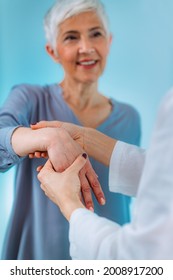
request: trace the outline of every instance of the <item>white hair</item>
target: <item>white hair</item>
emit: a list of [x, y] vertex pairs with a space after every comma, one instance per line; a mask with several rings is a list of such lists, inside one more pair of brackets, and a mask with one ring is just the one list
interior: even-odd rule
[[109, 34], [109, 30], [108, 17], [107, 17], [103, 3], [99, 0], [57, 0], [54, 5], [50, 9], [45, 16], [44, 21], [44, 25], [45, 33], [47, 41], [51, 46], [54, 50], [55, 49], [56, 41], [58, 34], [59, 29], [59, 25], [67, 19], [83, 12], [91, 11], [95, 11], [101, 20], [104, 28], [107, 34]]

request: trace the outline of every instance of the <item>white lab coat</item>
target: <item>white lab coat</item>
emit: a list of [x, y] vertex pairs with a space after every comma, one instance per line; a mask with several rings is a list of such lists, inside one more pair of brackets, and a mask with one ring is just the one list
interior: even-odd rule
[[110, 175], [109, 180], [110, 190], [136, 196], [134, 211], [131, 223], [121, 226], [104, 218], [98, 216], [85, 209], [78, 209], [73, 212], [70, 221], [70, 231], [69, 235], [70, 243], [70, 253], [73, 259], [173, 259], [173, 91], [170, 91], [164, 99], [160, 107], [150, 146], [145, 157], [145, 151], [132, 145], [118, 142], [113, 152], [110, 165]]

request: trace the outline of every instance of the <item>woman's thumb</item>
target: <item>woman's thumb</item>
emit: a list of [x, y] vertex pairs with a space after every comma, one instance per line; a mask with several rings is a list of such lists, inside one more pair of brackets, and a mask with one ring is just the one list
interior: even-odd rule
[[83, 167], [86, 163], [87, 159], [87, 155], [88, 154], [84, 153], [80, 155], [79, 155], [69, 168], [65, 169], [71, 172], [76, 172], [78, 173]]

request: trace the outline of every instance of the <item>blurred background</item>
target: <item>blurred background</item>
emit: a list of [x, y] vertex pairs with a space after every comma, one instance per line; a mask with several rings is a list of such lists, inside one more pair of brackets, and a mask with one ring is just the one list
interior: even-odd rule
[[[141, 146], [147, 148], [150, 140], [150, 136], [153, 126], [158, 106], [162, 97], [173, 85], [173, 0], [103, 0], [110, 20], [110, 26], [113, 36], [113, 41], [110, 54], [105, 72], [100, 81], [100, 90], [106, 95], [131, 104], [136, 107], [141, 116], [142, 126], [142, 137]], [[63, 74], [59, 66], [55, 65], [47, 55], [44, 48], [45, 42], [43, 27], [43, 19], [44, 15], [48, 9], [54, 2], [54, 0], [12, 0], [0, 0], [0, 106], [2, 106], [10, 90], [13, 85], [23, 83], [44, 84], [57, 82], [61, 80]], [[0, 254], [1, 251], [6, 228], [12, 205], [14, 193], [13, 178], [14, 180], [14, 167], [6, 173], [0, 175]]]

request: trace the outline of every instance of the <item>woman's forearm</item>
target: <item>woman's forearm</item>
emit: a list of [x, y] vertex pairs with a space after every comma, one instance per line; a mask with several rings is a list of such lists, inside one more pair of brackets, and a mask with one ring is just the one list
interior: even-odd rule
[[107, 166], [109, 166], [110, 160], [114, 147], [116, 144], [117, 140], [113, 139], [98, 131], [94, 129], [90, 128], [85, 128], [84, 131], [84, 150], [91, 156], [100, 162]]

